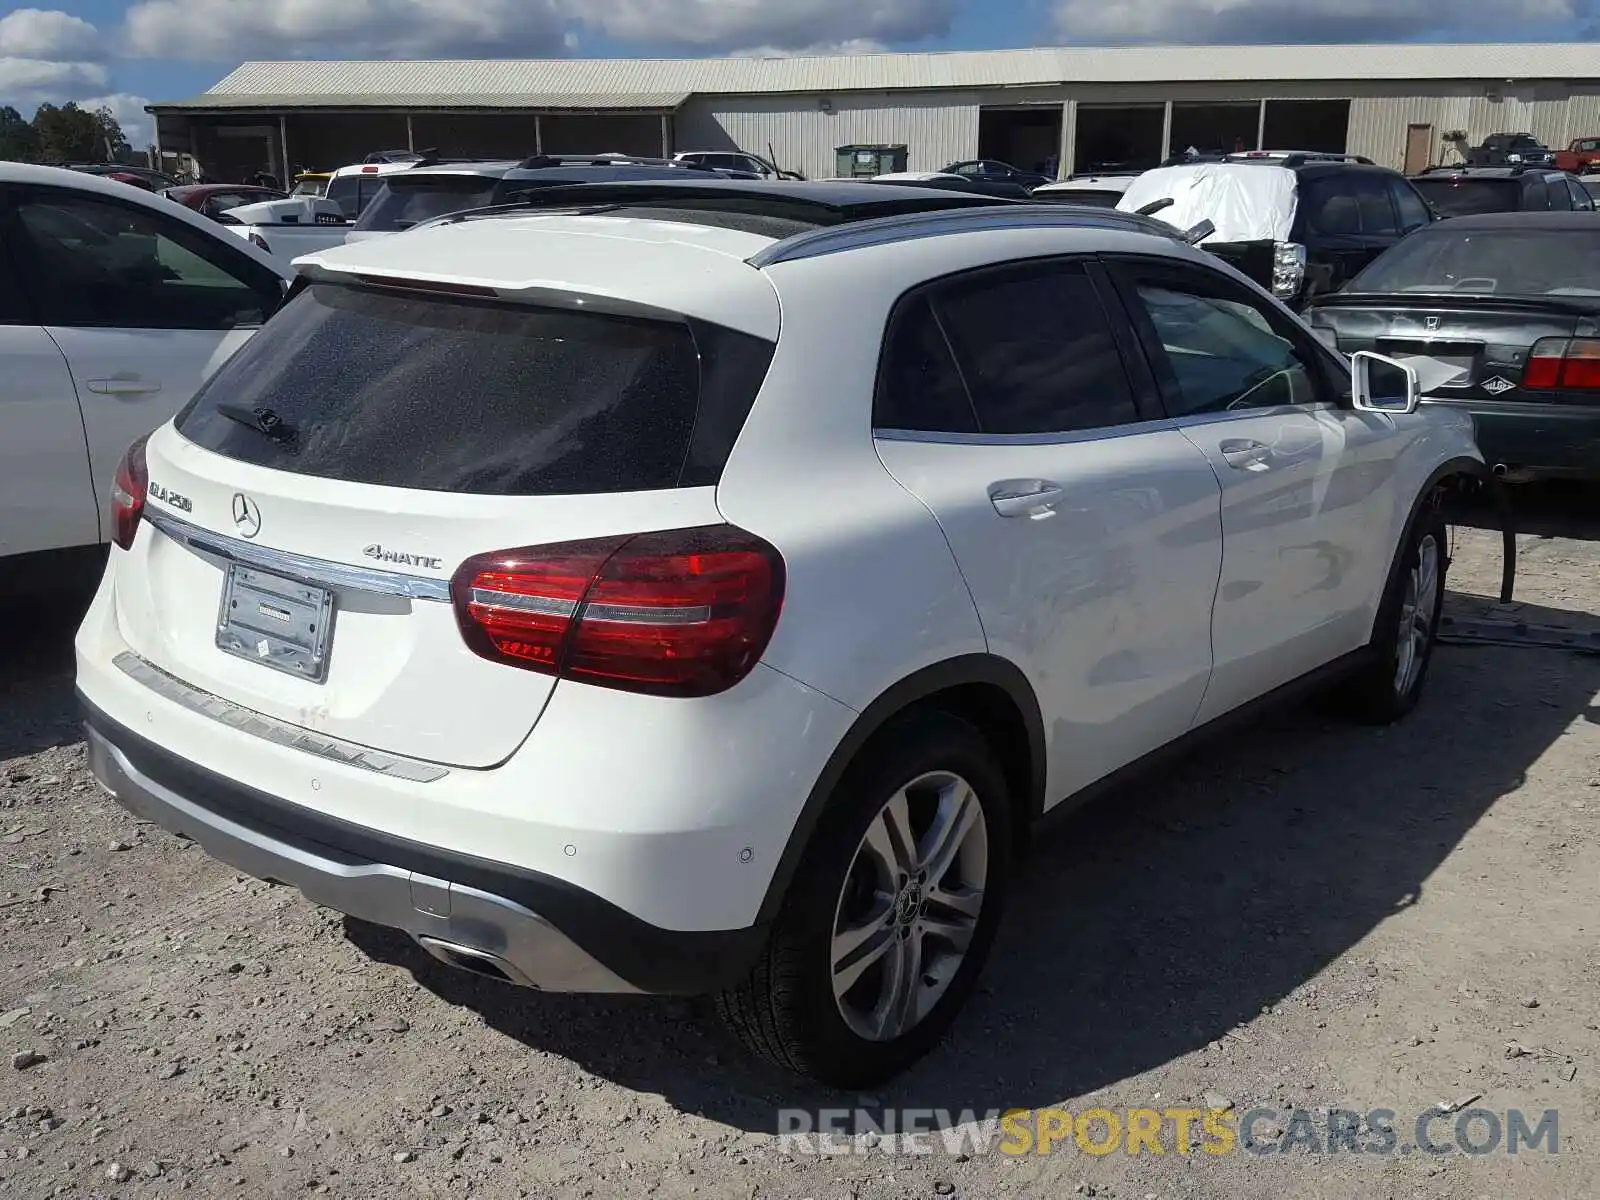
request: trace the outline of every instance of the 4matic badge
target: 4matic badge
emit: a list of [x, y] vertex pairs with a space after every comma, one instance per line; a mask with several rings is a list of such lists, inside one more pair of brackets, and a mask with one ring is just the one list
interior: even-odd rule
[[1483, 390], [1491, 395], [1498, 395], [1515, 388], [1515, 384], [1502, 377], [1494, 376], [1482, 384]]
[[364, 547], [363, 554], [368, 557], [379, 561], [410, 566], [417, 566], [438, 570], [442, 564], [441, 558], [418, 555], [392, 550], [377, 544], [372, 544]]

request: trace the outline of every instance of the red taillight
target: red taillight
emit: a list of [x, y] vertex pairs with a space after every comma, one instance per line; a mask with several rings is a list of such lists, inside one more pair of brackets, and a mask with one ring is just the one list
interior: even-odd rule
[[1600, 340], [1593, 339], [1549, 337], [1541, 339], [1532, 346], [1523, 375], [1523, 389], [1528, 390], [1600, 390]]
[[132, 547], [143, 510], [148, 489], [148, 476], [145, 452], [148, 434], [130, 445], [116, 468], [110, 502], [110, 513], [113, 541], [121, 549], [128, 550]]
[[458, 621], [469, 646], [483, 657], [542, 673], [624, 690], [671, 696], [705, 696], [728, 689], [746, 676], [760, 658], [777, 623], [784, 589], [784, 564], [775, 547], [736, 527], [724, 525], [666, 531], [497, 552], [469, 559], [452, 578], [452, 590]]

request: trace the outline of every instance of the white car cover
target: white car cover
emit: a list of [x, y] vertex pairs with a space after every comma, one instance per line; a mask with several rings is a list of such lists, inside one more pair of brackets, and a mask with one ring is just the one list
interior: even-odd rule
[[1170, 198], [1175, 202], [1152, 215], [1184, 231], [1209, 218], [1216, 230], [1204, 240], [1225, 243], [1258, 241], [1289, 242], [1297, 202], [1297, 177], [1294, 171], [1274, 165], [1250, 163], [1202, 163], [1152, 169], [1137, 177], [1117, 205], [1118, 210], [1134, 212], [1158, 200]]

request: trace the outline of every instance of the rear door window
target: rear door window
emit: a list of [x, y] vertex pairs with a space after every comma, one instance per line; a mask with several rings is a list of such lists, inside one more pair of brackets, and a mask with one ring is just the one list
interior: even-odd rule
[[697, 323], [634, 319], [393, 290], [314, 283], [300, 293], [205, 384], [178, 418], [177, 429], [190, 441], [232, 459], [310, 476], [385, 486], [485, 495], [569, 494], [648, 490], [715, 483], [769, 365], [773, 344], [724, 328]]
[[1402, 179], [1390, 179], [1391, 191], [1399, 221], [1401, 232], [1407, 233], [1431, 223], [1432, 216], [1423, 200], [1415, 188]]
[[1132, 388], [1113, 329], [1097, 291], [1081, 263], [1048, 262], [981, 273], [940, 287], [931, 296], [932, 307], [949, 341], [984, 434], [1063, 433], [1122, 425], [1138, 420]]
[[1362, 234], [1368, 236], [1395, 236], [1400, 232], [1386, 180], [1383, 176], [1363, 173], [1354, 173], [1350, 176], [1348, 185], [1356, 198]]
[[1542, 183], [1546, 192], [1548, 209], [1556, 211], [1571, 211], [1571, 198], [1566, 187], [1565, 180], [1559, 176], [1547, 176], [1542, 178]]

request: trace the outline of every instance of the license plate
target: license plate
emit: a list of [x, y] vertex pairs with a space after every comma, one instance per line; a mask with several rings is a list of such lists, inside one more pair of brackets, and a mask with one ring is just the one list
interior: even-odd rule
[[333, 598], [329, 590], [239, 564], [231, 564], [227, 572], [218, 620], [216, 646], [223, 651], [320, 684], [326, 679], [333, 618]]

